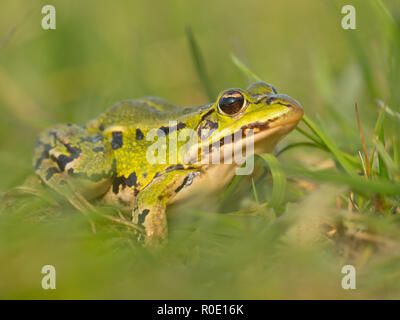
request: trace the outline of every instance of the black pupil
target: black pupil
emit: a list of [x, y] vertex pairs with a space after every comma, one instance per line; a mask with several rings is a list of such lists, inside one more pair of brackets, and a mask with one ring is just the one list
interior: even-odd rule
[[238, 113], [241, 109], [244, 103], [244, 99], [243, 95], [237, 92], [229, 92], [225, 94], [220, 98], [219, 105], [220, 109], [225, 113], [231, 115]]

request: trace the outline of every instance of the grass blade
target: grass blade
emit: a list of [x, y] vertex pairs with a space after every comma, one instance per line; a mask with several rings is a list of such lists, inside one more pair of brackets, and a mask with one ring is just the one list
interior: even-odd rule
[[381, 168], [381, 161], [383, 164], [382, 168], [383, 166], [385, 169], [385, 178], [389, 178], [389, 169], [392, 176], [398, 171], [398, 169], [394, 161], [386, 150], [383, 144], [380, 140], [375, 140], [373, 141], [378, 152], [379, 162]]
[[286, 176], [282, 167], [276, 157], [271, 154], [263, 154], [259, 155], [264, 161], [264, 162], [270, 170], [272, 175], [273, 181], [273, 185], [272, 194], [270, 200], [268, 204], [269, 207], [274, 208], [274, 210], [280, 210], [284, 202], [286, 190], [286, 186], [287, 182], [286, 180]]
[[379, 152], [378, 150], [378, 156], [377, 154], [379, 169], [379, 176], [388, 179], [389, 177], [388, 169], [387, 167], [384, 159], [382, 159], [383, 154], [382, 152], [387, 150], [384, 149], [385, 142], [384, 133], [384, 129], [383, 125], [384, 121], [386, 106], [387, 105], [382, 102], [380, 103], [382, 107], [377, 120], [374, 131], [374, 144], [376, 148], [380, 148], [380, 145], [375, 142], [380, 141], [383, 147], [383, 151], [381, 147], [381, 152]]
[[190, 26], [186, 26], [186, 33], [188, 40], [190, 49], [192, 56], [193, 62], [195, 66], [198, 75], [205, 91], [210, 101], [213, 101], [216, 97], [216, 96], [212, 88], [212, 86], [206, 70], [205, 63], [199, 46], [194, 36]]
[[259, 200], [257, 191], [255, 185], [253, 177], [252, 179], [252, 187], [255, 200], [257, 203], [258, 204], [259, 204]]
[[319, 138], [330, 151], [334, 156], [338, 162], [349, 175], [353, 176], [357, 175], [357, 174], [354, 169], [354, 168], [350, 163], [343, 155], [343, 154], [333, 143], [317, 126], [314, 122], [305, 115], [304, 114], [303, 119], [304, 123], [308, 126], [313, 133]]
[[233, 54], [231, 54], [231, 58], [234, 64], [247, 76], [252, 79], [256, 81], [261, 81], [263, 80], [254, 73], [243, 63]]
[[327, 150], [323, 147], [319, 145], [312, 142], [297, 142], [299, 143], [294, 143], [290, 144], [279, 150], [276, 154], [276, 156], [278, 156], [287, 151], [294, 148], [299, 147], [311, 147], [326, 151]]
[[361, 123], [359, 115], [358, 105], [359, 104], [355, 103], [355, 107], [357, 122], [360, 138], [363, 150], [365, 162], [366, 175], [369, 177], [371, 176], [371, 168], [369, 159], [366, 147], [364, 140], [363, 134], [361, 126]]
[[312, 171], [305, 169], [301, 167], [287, 167], [286, 171], [296, 174], [308, 179], [312, 179], [316, 181], [321, 182], [330, 183], [343, 186], [347, 186], [358, 192], [363, 193], [381, 194], [389, 196], [398, 196], [400, 193], [400, 185], [386, 180], [378, 180], [368, 179], [368, 180], [361, 176], [350, 176], [347, 174], [338, 172], [331, 170], [316, 171]]

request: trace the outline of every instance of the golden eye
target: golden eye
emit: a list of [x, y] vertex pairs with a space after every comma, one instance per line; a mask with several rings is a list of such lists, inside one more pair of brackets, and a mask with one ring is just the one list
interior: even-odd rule
[[246, 101], [242, 93], [238, 91], [232, 90], [224, 93], [220, 98], [218, 104], [218, 108], [220, 112], [221, 113], [225, 115], [232, 116], [233, 116], [239, 113], [246, 105]]

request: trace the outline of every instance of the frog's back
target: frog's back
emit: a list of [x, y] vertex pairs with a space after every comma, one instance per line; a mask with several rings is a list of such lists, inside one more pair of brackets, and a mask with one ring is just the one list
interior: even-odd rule
[[176, 120], [192, 113], [198, 112], [199, 107], [181, 107], [168, 102], [162, 98], [156, 97], [148, 97], [135, 100], [128, 100], [122, 101], [116, 104], [103, 114], [96, 120], [88, 125], [90, 127], [97, 126], [104, 130], [109, 127], [119, 126], [130, 127], [128, 126], [150, 127], [158, 124], [165, 123], [171, 120]]

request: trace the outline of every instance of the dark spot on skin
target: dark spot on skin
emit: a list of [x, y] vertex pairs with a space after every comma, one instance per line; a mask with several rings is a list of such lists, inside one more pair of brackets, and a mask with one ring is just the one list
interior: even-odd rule
[[129, 177], [125, 179], [126, 185], [129, 187], [135, 186], [136, 188], [137, 184], [137, 177], [135, 172], [132, 172], [129, 176]]
[[183, 181], [183, 182], [179, 187], [175, 189], [175, 193], [177, 193], [186, 186], [188, 179], [189, 176], [186, 176]]
[[64, 171], [67, 164], [77, 158], [78, 158], [81, 152], [81, 149], [77, 147], [71, 147], [70, 144], [64, 144], [67, 150], [70, 154], [70, 156], [67, 156], [62, 154], [58, 156], [55, 160], [61, 171]]
[[176, 164], [178, 165], [173, 165], [166, 168], [166, 172], [169, 172], [177, 170], [183, 170], [184, 168], [185, 167], [181, 164]]
[[81, 149], [77, 147], [71, 147], [71, 145], [69, 144], [65, 144], [65, 148], [66, 147], [68, 152], [75, 158], [77, 158], [81, 152]]
[[163, 135], [168, 135], [169, 133], [169, 127], [163, 127], [165, 126], [159, 128], [159, 130], [160, 130], [165, 134]]
[[123, 189], [126, 185], [125, 178], [123, 177], [116, 177], [113, 182], [113, 190], [114, 194], [118, 194], [119, 190], [119, 186], [122, 185]]
[[136, 130], [136, 140], [143, 140], [144, 136], [142, 131], [138, 128]]
[[104, 147], [95, 147], [94, 149], [93, 147], [93, 152], [103, 152], [104, 151]]
[[241, 128], [242, 131], [246, 129], [253, 129], [257, 128], [261, 130], [262, 131], [268, 129], [270, 123], [275, 121], [279, 119], [279, 117], [274, 117], [276, 118], [269, 119], [268, 121], [264, 122], [257, 122], [243, 126]]
[[212, 120], [208, 120], [206, 121], [207, 125], [207, 128], [212, 129], [210, 130], [218, 129], [218, 123], [216, 122], [210, 121]]
[[161, 172], [156, 172], [156, 175], [155, 173], [154, 178], [156, 178], [160, 176], [161, 174]]
[[121, 148], [123, 144], [123, 135], [121, 131], [115, 131], [113, 132], [112, 133], [112, 138], [111, 145], [114, 150]]
[[181, 122], [177, 124], [177, 130], [180, 130], [185, 128], [186, 126], [186, 124], [182, 122]]
[[158, 129], [165, 133], [165, 135], [167, 135], [175, 131], [180, 130], [186, 127], [186, 124], [182, 122], [181, 122], [176, 125], [177, 126], [167, 127], [163, 126]]
[[176, 189], [175, 188], [175, 193], [177, 193], [185, 187], [191, 185], [193, 182], [194, 178], [200, 174], [200, 172], [191, 172], [185, 177], [182, 184]]
[[57, 164], [61, 171], [63, 171], [65, 170], [65, 166], [71, 161], [72, 161], [71, 157], [66, 156], [62, 154], [56, 159]]
[[212, 109], [210, 110], [205, 114], [202, 116], [201, 121], [202, 121], [210, 115], [216, 110]]
[[161, 129], [163, 128], [159, 128], [157, 131], [157, 136], [160, 137], [165, 137], [167, 135], [164, 130]]
[[210, 121], [212, 120], [207, 119], [204, 123], [200, 125], [197, 132], [199, 137], [203, 140], [207, 139], [217, 128], [218, 130], [218, 123], [216, 122]]
[[138, 216], [138, 225], [141, 226], [142, 226], [145, 221], [146, 217], [150, 212], [150, 210], [148, 209], [144, 209]]
[[55, 167], [50, 167], [51, 168], [48, 168], [46, 173], [46, 177], [45, 178], [47, 182], [54, 174], [59, 173], [59, 169]]

